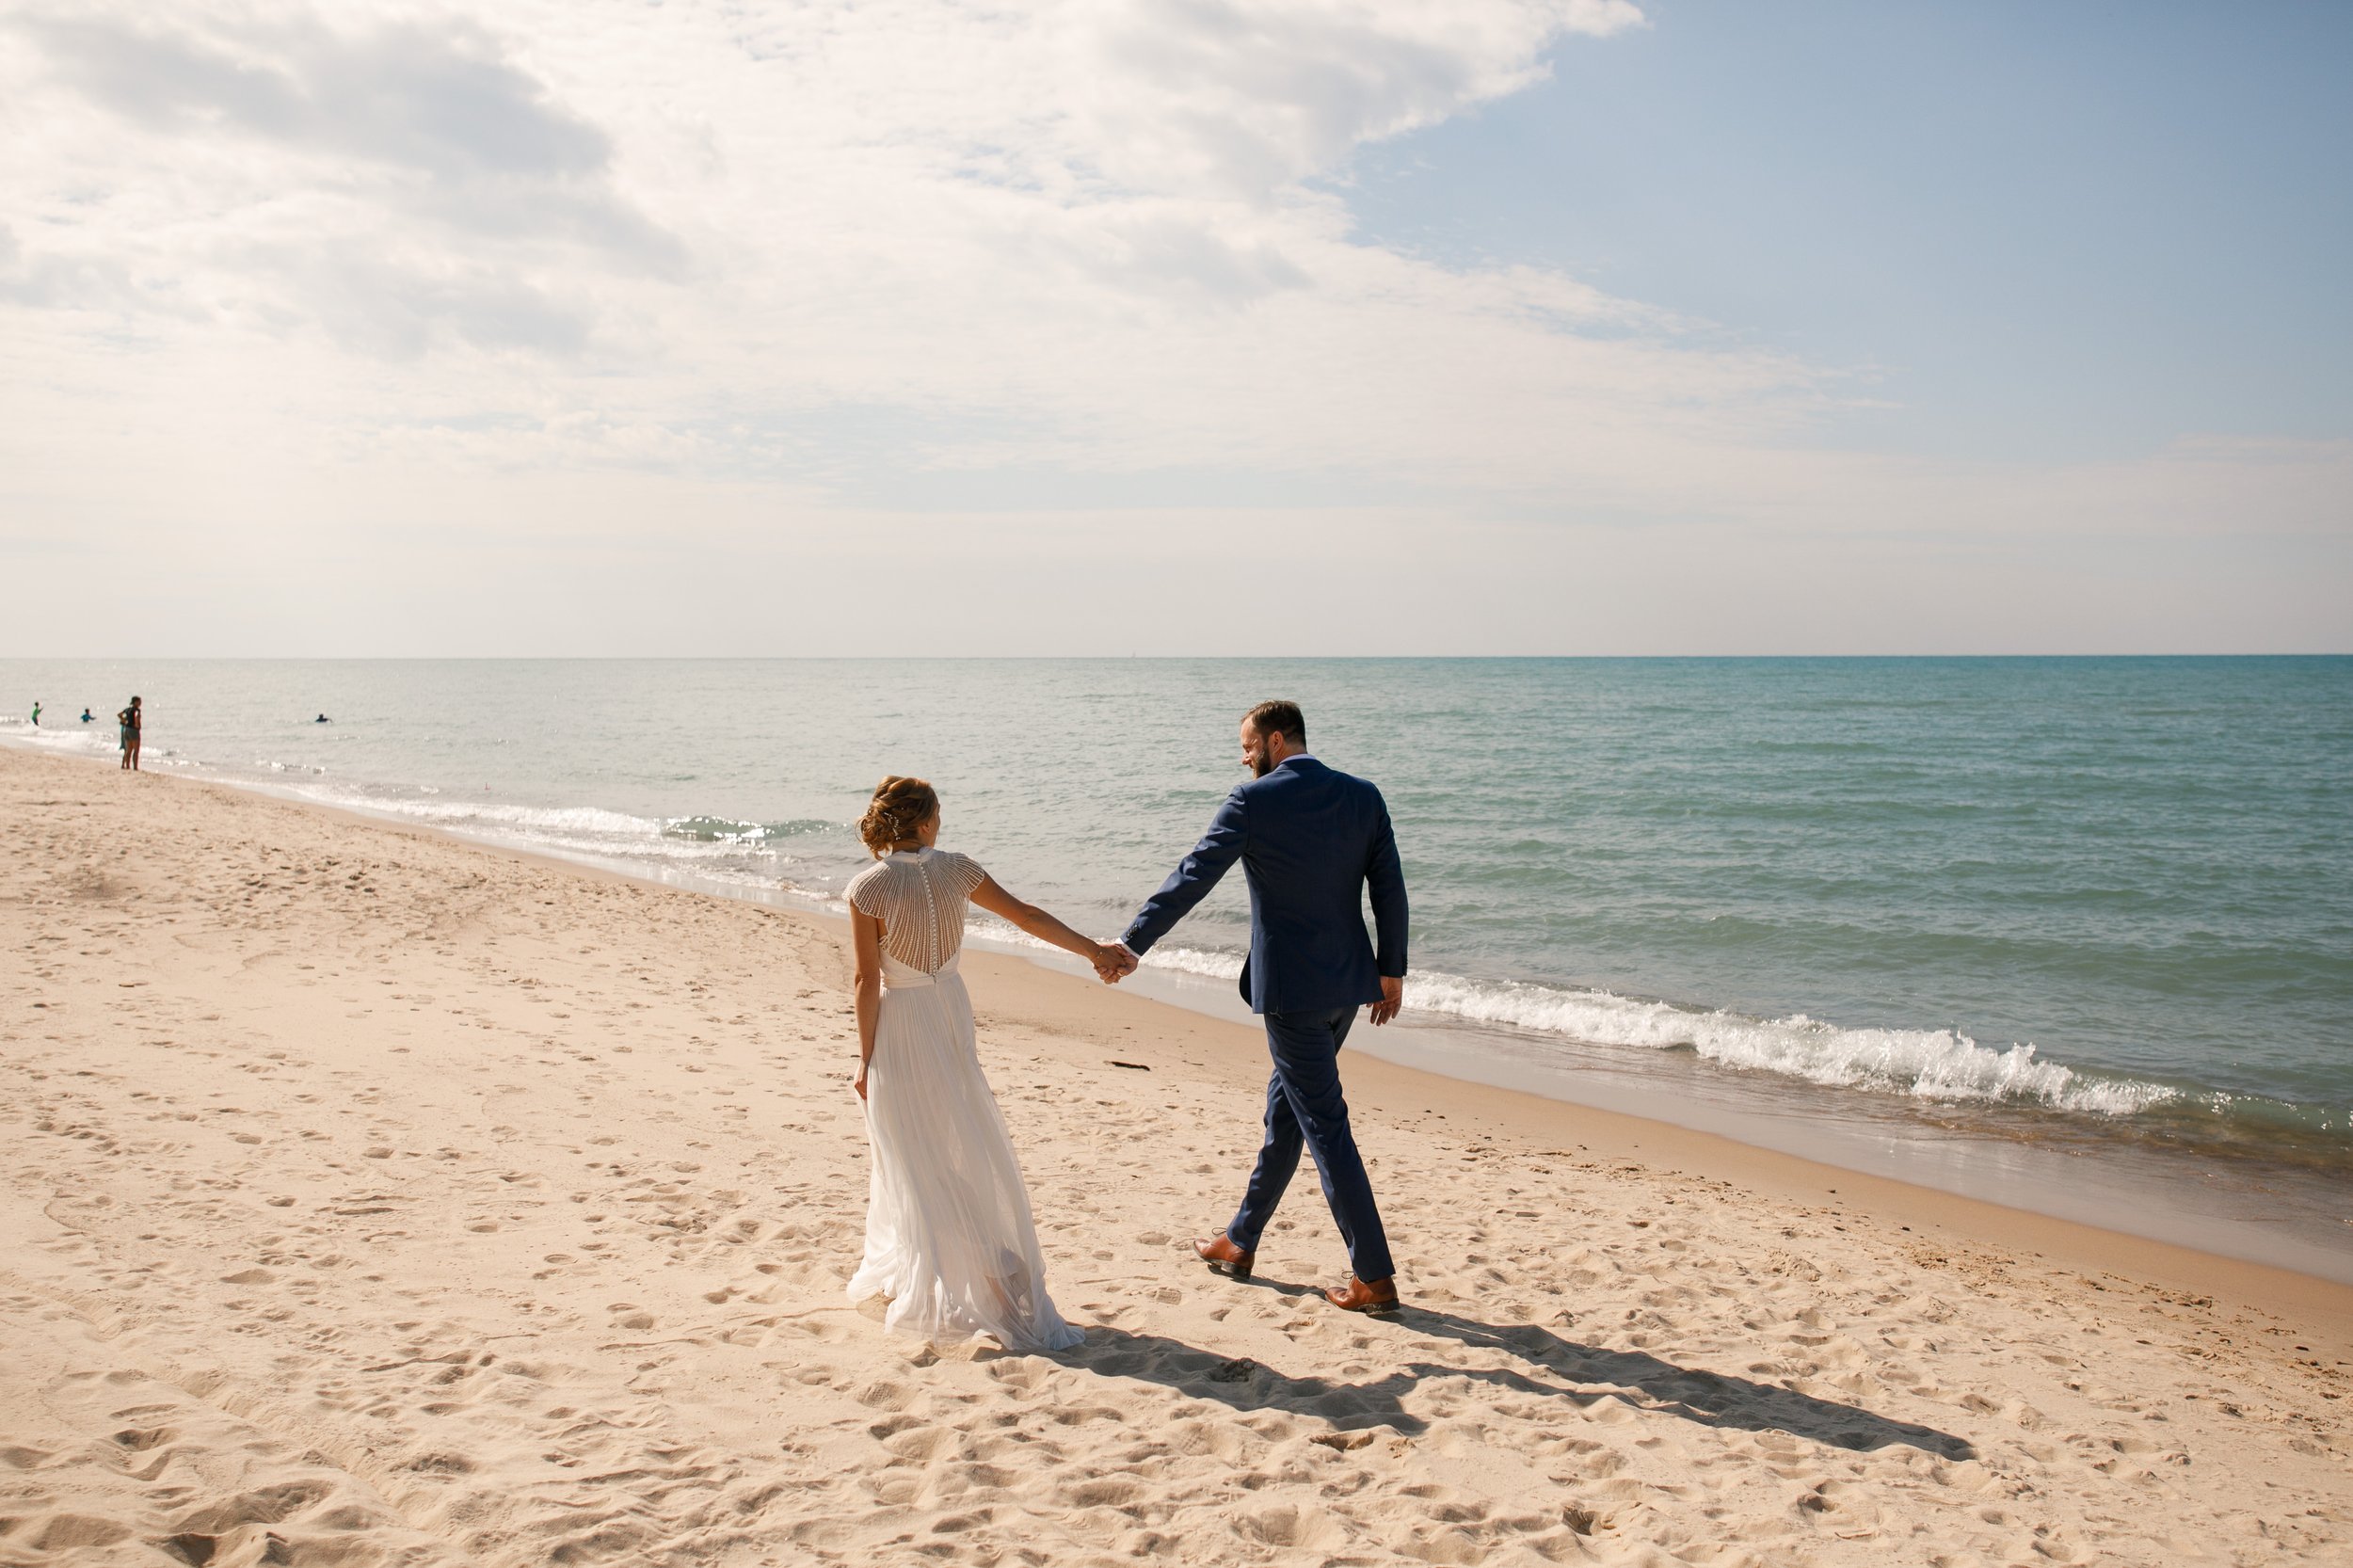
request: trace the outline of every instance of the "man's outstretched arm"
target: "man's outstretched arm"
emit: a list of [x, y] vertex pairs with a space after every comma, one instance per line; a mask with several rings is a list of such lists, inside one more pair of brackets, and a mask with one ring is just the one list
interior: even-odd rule
[[1222, 805], [1199, 841], [1135, 916], [1120, 943], [1140, 957], [1202, 900], [1241, 853], [1247, 839], [1242, 791], [1236, 789]]

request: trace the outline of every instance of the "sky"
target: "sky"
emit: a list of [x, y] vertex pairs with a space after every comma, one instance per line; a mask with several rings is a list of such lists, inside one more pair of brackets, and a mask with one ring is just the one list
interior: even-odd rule
[[2320, 5], [1481, 0], [1429, 4], [1119, 0], [996, 8], [888, 0], [474, 0], [469, 4], [0, 4], [0, 655], [74, 656], [2127, 653], [2353, 651], [2353, 8]]

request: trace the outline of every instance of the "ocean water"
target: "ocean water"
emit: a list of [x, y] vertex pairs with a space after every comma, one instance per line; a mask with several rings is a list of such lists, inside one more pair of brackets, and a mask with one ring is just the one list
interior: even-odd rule
[[[865, 857], [851, 826], [882, 773], [922, 774], [943, 792], [949, 843], [1081, 928], [1115, 934], [1238, 780], [1237, 715], [1269, 695], [1302, 701], [1317, 755], [1381, 784], [1396, 820], [1415, 911], [1409, 1022], [1456, 1031], [1454, 1048], [1550, 1062], [1562, 1083], [1587, 1072], [1870, 1125], [1880, 1133], [2041, 1143], [2263, 1172], [2260, 1183], [2301, 1179], [2321, 1218], [2353, 1169], [2353, 658], [1979, 660], [0, 662], [1, 740], [110, 757], [114, 712], [135, 689], [146, 698], [148, 762], [668, 878], [827, 908]], [[1150, 957], [1155, 967], [1219, 978], [1236, 970], [1247, 926], [1239, 874]], [[47, 705], [39, 734], [22, 721], [36, 696]]]

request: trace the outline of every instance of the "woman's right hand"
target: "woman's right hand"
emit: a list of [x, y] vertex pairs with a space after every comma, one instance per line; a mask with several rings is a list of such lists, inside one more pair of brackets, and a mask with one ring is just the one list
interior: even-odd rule
[[854, 1079], [854, 1089], [862, 1101], [868, 1098], [868, 1065], [862, 1062]]

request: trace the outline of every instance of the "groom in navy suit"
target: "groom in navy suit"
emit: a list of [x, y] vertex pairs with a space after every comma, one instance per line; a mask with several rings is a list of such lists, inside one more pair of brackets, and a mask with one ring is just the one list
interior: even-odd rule
[[[1385, 803], [1373, 784], [1326, 767], [1306, 752], [1305, 717], [1293, 702], [1258, 704], [1241, 723], [1241, 760], [1255, 776], [1230, 792], [1199, 842], [1136, 916], [1119, 944], [1140, 956], [1197, 904], [1237, 858], [1244, 867], [1253, 915], [1250, 952], [1241, 977], [1241, 992], [1264, 1021], [1273, 1061], [1259, 1155], [1239, 1210], [1223, 1233], [1193, 1244], [1216, 1272], [1248, 1278], [1259, 1239], [1296, 1168], [1303, 1145], [1311, 1153], [1353, 1267], [1349, 1285], [1324, 1292], [1333, 1304], [1355, 1312], [1393, 1310], [1399, 1302], [1385, 1235], [1350, 1125], [1336, 1060], [1361, 1004], [1369, 1002], [1374, 1025], [1388, 1023], [1401, 1007], [1409, 913], [1401, 863]], [[1367, 938], [1359, 900], [1369, 887], [1378, 942]]]

